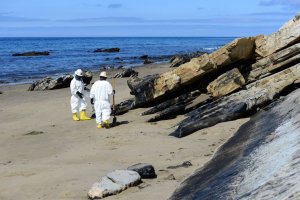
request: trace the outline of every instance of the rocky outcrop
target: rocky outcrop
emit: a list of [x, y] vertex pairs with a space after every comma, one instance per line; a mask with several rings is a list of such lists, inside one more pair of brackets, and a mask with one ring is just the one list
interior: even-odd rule
[[[161, 74], [148, 76], [143, 78], [133, 78], [128, 80], [128, 85], [131, 91], [131, 94], [135, 96], [132, 108], [154, 106], [142, 114], [156, 114], [146, 121], [151, 122], [172, 118], [182, 114], [186, 114], [186, 119], [179, 123], [175, 130], [170, 134], [179, 137], [183, 137], [203, 128], [212, 126], [218, 123], [236, 119], [253, 114], [258, 109], [276, 100], [278, 96], [288, 93], [294, 90], [299, 83], [300, 43], [300, 16], [296, 16], [276, 32], [268, 36], [260, 36], [236, 39], [223, 47], [210, 54], [204, 54], [189, 61], [170, 71]], [[201, 95], [194, 98], [181, 98], [182, 94], [189, 94], [195, 91], [200, 91]], [[205, 101], [199, 97], [204, 96], [208, 96]]]
[[212, 94], [215, 97], [221, 97], [231, 93], [241, 88], [246, 82], [243, 76], [237, 68], [231, 69], [233, 70], [228, 71], [220, 76], [215, 80], [208, 85], [207, 88], [208, 92]]
[[293, 18], [293, 19], [288, 22], [277, 31], [272, 34], [268, 36], [262, 36], [258, 37], [256, 41], [255, 40], [256, 46], [255, 53], [256, 53], [258, 57], [265, 57], [271, 54], [288, 47], [292, 45], [300, 42], [300, 34], [299, 36], [300, 30], [300, 13]]
[[131, 93], [135, 95], [136, 105], [144, 105], [157, 99], [163, 98], [169, 94], [186, 86], [197, 81], [201, 81], [204, 76], [214, 72], [234, 63], [245, 60], [254, 59], [254, 44], [255, 38], [249, 37], [251, 38], [240, 38], [233, 41], [227, 45], [210, 54], [204, 54], [197, 58], [193, 58], [190, 62], [186, 63], [171, 71], [158, 75], [155, 77], [149, 78], [149, 77], [142, 79], [130, 81], [128, 83]]
[[189, 177], [182, 182], [169, 199], [169, 200], [196, 199], [206, 200], [217, 199], [241, 199], [245, 200], [260, 199], [288, 199], [295, 200], [300, 198], [300, 173], [299, 175], [300, 161], [299, 152], [300, 146], [300, 123], [300, 91], [299, 89], [268, 106], [255, 115], [247, 122], [222, 146], [218, 150], [210, 161], [201, 168], [197, 170]]
[[127, 69], [126, 69], [121, 72], [119, 72], [114, 75], [114, 78], [118, 78], [131, 77], [138, 77], [138, 72], [130, 68], [129, 68]]
[[[50, 90], [66, 88], [70, 87], [70, 84], [73, 78], [73, 76], [68, 74], [66, 75], [64, 75], [56, 79], [50, 77], [46, 77], [41, 80], [32, 83], [28, 89], [28, 91], [32, 91], [36, 90], [37, 91]], [[85, 73], [84, 71], [84, 76], [82, 77], [83, 81], [86, 85], [90, 84], [90, 83], [92, 79], [93, 75], [91, 71], [86, 71]]]
[[109, 52], [110, 53], [115, 52], [119, 52], [120, 50], [120, 48], [108, 48], [104, 49], [97, 49], [93, 51], [96, 52]]
[[17, 53], [12, 54], [12, 56], [47, 56], [51, 54], [47, 51], [41, 52], [32, 51], [32, 52]]
[[28, 91], [39, 90], [39, 91], [48, 90], [58, 89], [70, 87], [70, 83], [73, 78], [73, 76], [71, 75], [65, 75], [56, 79], [50, 78], [52, 77], [47, 77], [41, 80], [35, 82], [31, 84], [29, 88], [28, 87]]
[[130, 187], [138, 185], [141, 181], [141, 177], [140, 176], [137, 172], [129, 170], [116, 170], [114, 171], [109, 173], [105, 176], [101, 178], [99, 182], [94, 183], [90, 190], [88, 192], [88, 197], [91, 199], [95, 199], [104, 198], [104, 197], [117, 194], [125, 190]]
[[198, 51], [196, 52], [186, 54], [178, 55], [173, 56], [170, 61], [171, 65], [170, 67], [173, 68], [173, 67], [177, 67], [183, 64], [188, 62], [193, 58], [199, 57], [200, 56], [204, 54], [205, 52]]
[[198, 130], [208, 127], [212, 126], [218, 123], [237, 119], [242, 117], [254, 110], [265, 105], [270, 102], [284, 91], [291, 87], [300, 80], [300, 63], [294, 66], [246, 86], [246, 90], [243, 90], [228, 96], [221, 99], [204, 105], [188, 113], [188, 117], [180, 123], [178, 127], [171, 135], [178, 137], [183, 137], [188, 135]]

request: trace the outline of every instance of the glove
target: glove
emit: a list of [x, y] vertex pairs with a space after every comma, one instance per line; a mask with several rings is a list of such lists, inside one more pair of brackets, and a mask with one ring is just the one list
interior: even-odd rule
[[83, 94], [78, 91], [75, 93], [80, 97], [78, 98], [83, 99]]
[[113, 90], [113, 94], [114, 96], [116, 92], [114, 91], [116, 90]]
[[84, 90], [88, 91], [89, 93], [90, 89], [86, 87], [85, 87], [84, 86]]
[[91, 104], [94, 105], [94, 98], [91, 98], [90, 101]]

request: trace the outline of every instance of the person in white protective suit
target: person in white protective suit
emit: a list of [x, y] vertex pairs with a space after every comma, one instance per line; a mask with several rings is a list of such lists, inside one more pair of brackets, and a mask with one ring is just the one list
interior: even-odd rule
[[109, 120], [111, 112], [110, 98], [108, 98], [116, 92], [113, 89], [111, 84], [107, 81], [106, 82], [107, 76], [107, 75], [105, 71], [104, 71], [100, 73], [100, 80], [97, 81], [92, 85], [90, 93], [91, 102], [94, 106], [96, 117], [97, 128], [101, 128], [103, 127], [108, 128], [109, 126], [108, 120]]
[[[84, 88], [85, 88], [84, 84], [82, 80], [83, 75], [83, 71], [80, 69], [79, 69], [75, 71], [75, 75], [70, 84], [71, 96], [71, 101], [70, 99], [72, 113], [73, 115], [73, 119], [74, 121], [87, 120], [91, 120], [91, 118], [87, 117], [86, 114], [86, 110], [87, 106], [84, 93]], [[78, 119], [78, 114], [77, 116], [78, 111], [80, 111], [80, 116]]]

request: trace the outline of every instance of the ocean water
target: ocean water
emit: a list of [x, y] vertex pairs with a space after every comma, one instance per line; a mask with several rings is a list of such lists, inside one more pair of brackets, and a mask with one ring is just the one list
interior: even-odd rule
[[[67, 73], [71, 73], [78, 68], [89, 70], [96, 70], [104, 66], [111, 68], [122, 66], [127, 67], [134, 67], [142, 64], [143, 60], [138, 57], [144, 55], [148, 55], [150, 59], [156, 62], [167, 62], [172, 55], [179, 54], [188, 53], [196, 51], [203, 51], [210, 52], [226, 44], [234, 39], [222, 37], [218, 38], [202, 37], [183, 37], [177, 38], [173, 37], [155, 38], [146, 37], [128, 38], [122, 38], [0, 38], [0, 84], [13, 84], [28, 83], [46, 76], [50, 76], [55, 77]], [[17, 57], [11, 55], [15, 53], [23, 53], [29, 51], [50, 51], [50, 56], [39, 56], [27, 57], [19, 56]], [[98, 48], [112, 48], [114, 47], [120, 48], [120, 52], [112, 53], [94, 53], [93, 51]]]

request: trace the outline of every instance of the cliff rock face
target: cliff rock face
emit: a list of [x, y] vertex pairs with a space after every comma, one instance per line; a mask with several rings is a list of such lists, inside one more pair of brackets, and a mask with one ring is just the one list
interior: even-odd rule
[[214, 199], [218, 200], [227, 199], [241, 199], [245, 200], [260, 199], [288, 199], [295, 200], [300, 199], [300, 176], [299, 172], [300, 164], [300, 134], [300, 91], [299, 89], [267, 107], [254, 116], [237, 131], [232, 138], [219, 148], [212, 159], [206, 164], [181, 183], [169, 199], [170, 200], [190, 200], [194, 199], [209, 200]]

